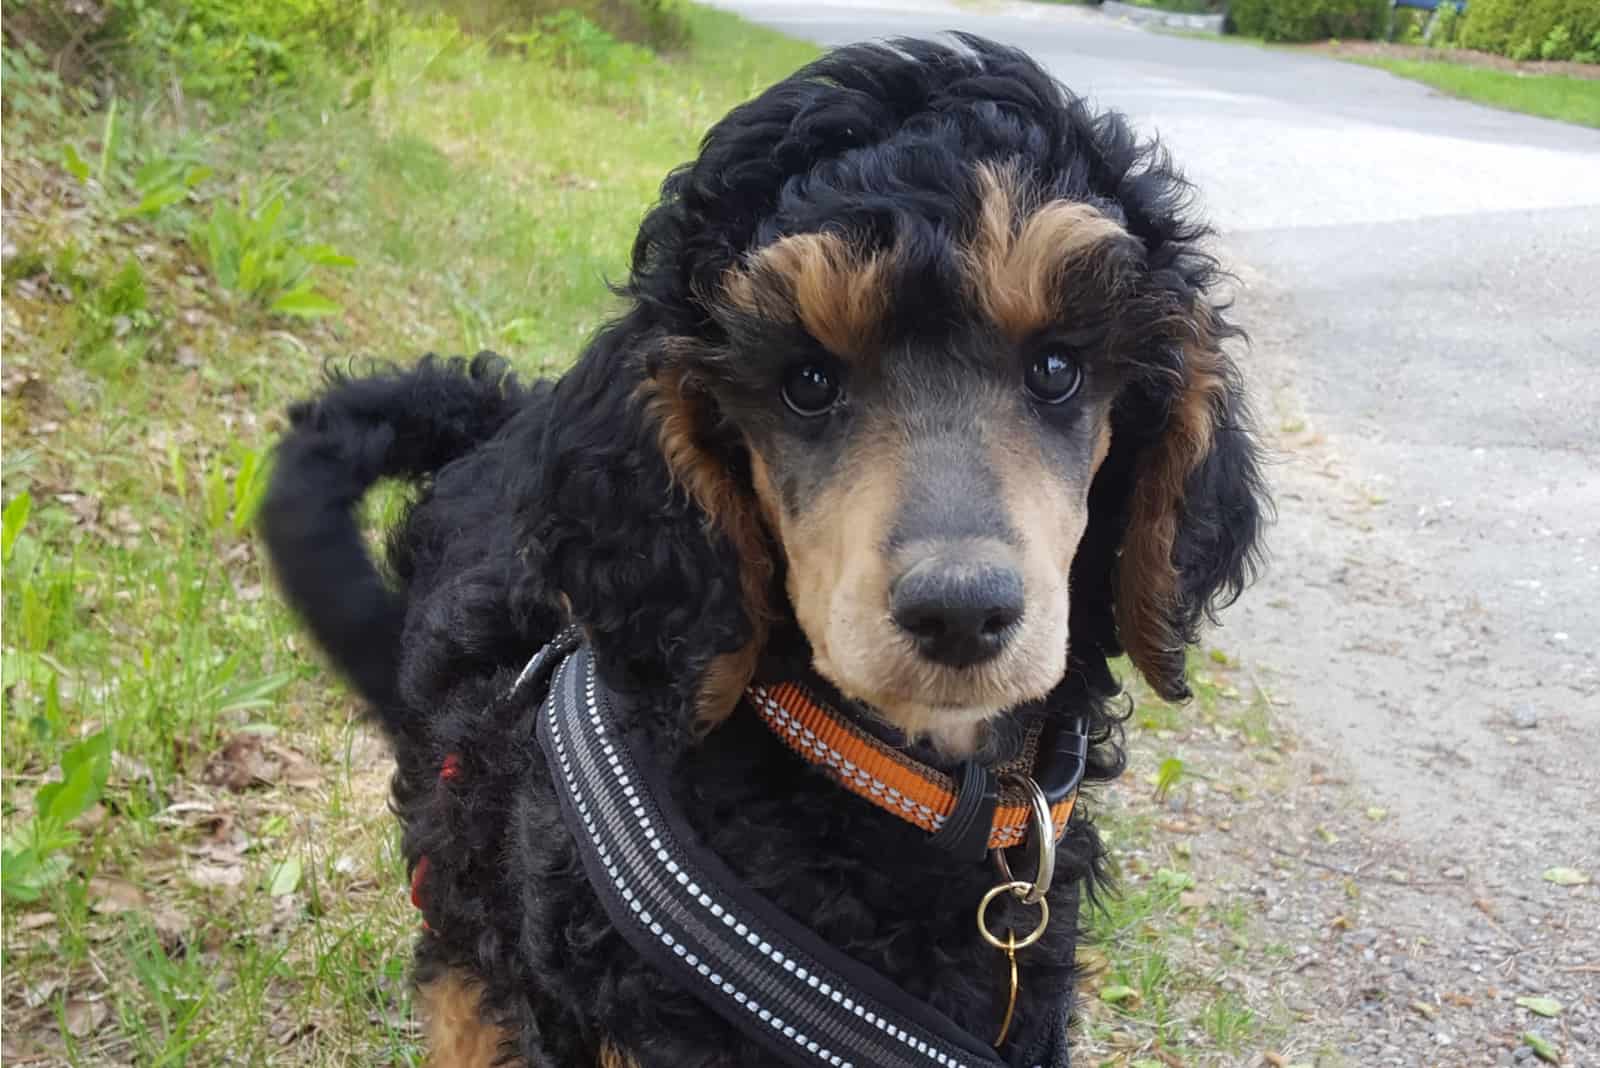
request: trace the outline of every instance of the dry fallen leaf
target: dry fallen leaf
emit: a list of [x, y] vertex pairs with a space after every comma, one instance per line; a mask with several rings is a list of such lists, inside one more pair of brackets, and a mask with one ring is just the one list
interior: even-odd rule
[[1076, 964], [1081, 973], [1087, 976], [1094, 976], [1103, 974], [1109, 968], [1109, 962], [1104, 952], [1094, 947], [1081, 947], [1078, 952], [1076, 958]]
[[107, 877], [96, 877], [90, 880], [88, 890], [91, 910], [101, 914], [111, 914], [142, 910], [147, 907], [148, 898], [141, 888], [125, 880]]
[[50, 977], [25, 987], [23, 993], [24, 1003], [29, 1009], [37, 1008], [47, 1003], [64, 984], [64, 980], [59, 977]]
[[115, 750], [112, 755], [111, 774], [111, 782], [127, 784], [135, 782], [144, 782], [153, 786], [155, 781], [153, 772], [149, 765], [144, 762]]
[[222, 864], [196, 863], [188, 870], [188, 876], [191, 882], [200, 887], [221, 888], [229, 888], [241, 886], [244, 881], [244, 870], [242, 864]]
[[154, 911], [150, 918], [157, 934], [166, 948], [171, 949], [181, 944], [185, 940], [193, 925], [190, 917], [172, 907], [161, 907]]
[[55, 494], [55, 499], [70, 510], [79, 524], [94, 524], [99, 517], [101, 506], [99, 499], [91, 495], [67, 492]]
[[93, 831], [102, 826], [107, 818], [107, 811], [104, 805], [96, 803], [71, 823], [72, 827], [81, 832]]
[[63, 1013], [67, 1030], [74, 1037], [83, 1038], [95, 1032], [109, 1016], [109, 1010], [104, 1001], [73, 998], [67, 1001]]
[[260, 786], [279, 785], [309, 787], [320, 783], [321, 774], [316, 765], [301, 754], [272, 740], [262, 733], [246, 731], [235, 734], [207, 763], [203, 777], [207, 783], [237, 792]]

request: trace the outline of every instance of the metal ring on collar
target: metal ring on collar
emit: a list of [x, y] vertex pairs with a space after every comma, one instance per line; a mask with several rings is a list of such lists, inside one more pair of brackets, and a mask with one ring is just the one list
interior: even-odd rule
[[1009, 883], [1021, 883], [1027, 887], [1026, 893], [1019, 894], [1020, 901], [1027, 905], [1039, 904], [1053, 883], [1056, 854], [1056, 836], [1049, 803], [1041, 787], [1030, 777], [1018, 775], [1010, 777], [1022, 784], [1029, 797], [1031, 811], [1030, 828], [1035, 845], [1036, 871], [1031, 885], [1013, 876], [1004, 848], [992, 851], [1000, 876]]
[[1023, 938], [1017, 939], [1008, 932], [1007, 940], [1001, 940], [987, 926], [986, 913], [993, 900], [1001, 894], [1008, 891], [1020, 897], [1031, 885], [1024, 881], [1017, 880], [998, 884], [989, 890], [981, 900], [977, 912], [977, 925], [981, 936], [994, 948], [1010, 953], [1032, 945], [1041, 938], [1050, 920], [1048, 902], [1042, 899], [1036, 902], [1040, 909], [1040, 918], [1035, 928]]

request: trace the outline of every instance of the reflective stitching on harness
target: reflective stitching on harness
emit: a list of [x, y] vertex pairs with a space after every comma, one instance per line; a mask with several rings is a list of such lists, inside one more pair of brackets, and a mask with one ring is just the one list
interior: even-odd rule
[[[655, 878], [657, 893], [677, 891], [684, 901], [691, 902], [714, 924], [729, 930], [765, 960], [913, 1054], [944, 1068], [969, 1068], [968, 1062], [873, 1011], [766, 940], [737, 907], [722, 903], [709, 894], [674, 860], [667, 841], [659, 834], [623, 760], [599, 709], [592, 666], [584, 681], [584, 706], [581, 712], [636, 827], [640, 829], [663, 876]], [[714, 963], [703, 960], [666, 930], [607, 845], [591, 806], [616, 801], [615, 797], [587, 795], [574, 764], [578, 759], [563, 733], [562, 714], [557, 696], [574, 667], [570, 658], [557, 670], [546, 710], [555, 761], [578, 816], [613, 887], [627, 905], [637, 923], [711, 985], [768, 1028], [818, 1060], [836, 1068], [854, 1068], [852, 1062], [820, 1044], [790, 1020], [786, 1020], [716, 970]]]
[[[601, 839], [572, 770], [565, 742], [558, 728], [552, 730], [557, 760], [572, 796], [576, 799], [579, 815], [612, 881], [638, 921], [672, 951], [725, 994], [765, 1024], [837, 1068], [854, 1068], [853, 1064], [823, 1048], [720, 975], [696, 955], [687, 951], [644, 907]], [[626, 797], [634, 816], [660, 860], [668, 861], [668, 855], [615, 752], [615, 746], [607, 740], [601, 748]], [[598, 737], [605, 738], [607, 731], [598, 711], [592, 673], [585, 683], [586, 714]], [[714, 904], [710, 896], [700, 892], [694, 899], [709, 911], [715, 906], [717, 916], [743, 936], [749, 932], [745, 924], [736, 922], [731, 912]], [[559, 668], [553, 689], [560, 686], [571, 667], [570, 659]], [[557, 727], [559, 712], [555, 701], [551, 700], [548, 715], [553, 728]], [[686, 888], [689, 883], [688, 877], [680, 870], [672, 872]]]

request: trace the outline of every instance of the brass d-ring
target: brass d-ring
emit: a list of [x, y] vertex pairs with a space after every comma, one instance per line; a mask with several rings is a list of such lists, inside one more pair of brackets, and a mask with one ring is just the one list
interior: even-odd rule
[[1041, 938], [1049, 922], [1050, 916], [1048, 902], [1042, 898], [1036, 903], [1040, 910], [1040, 918], [1035, 928], [1021, 940], [1014, 940], [1009, 931], [1007, 940], [1001, 940], [987, 926], [986, 911], [997, 896], [1008, 891], [1021, 900], [1032, 885], [1018, 880], [998, 884], [989, 890], [981, 900], [977, 912], [977, 927], [984, 940], [996, 949], [1009, 953], [1032, 945]]
[[[1011, 777], [1021, 784], [1028, 795], [1030, 806], [1030, 832], [1035, 844], [1036, 873], [1027, 893], [1020, 896], [1024, 904], [1039, 904], [1052, 885], [1056, 856], [1056, 835], [1049, 803], [1043, 791], [1032, 778], [1018, 775]], [[993, 855], [996, 866], [1003, 879], [1009, 882], [1016, 880], [1003, 849], [994, 849]]]

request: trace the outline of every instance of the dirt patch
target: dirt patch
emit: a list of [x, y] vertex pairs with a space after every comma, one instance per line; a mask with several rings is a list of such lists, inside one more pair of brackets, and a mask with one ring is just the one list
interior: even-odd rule
[[1306, 317], [1289, 292], [1245, 268], [1239, 307], [1256, 343], [1246, 362], [1274, 460], [1271, 475], [1281, 517], [1269, 536], [1273, 555], [1268, 574], [1230, 613], [1214, 639], [1249, 666], [1248, 684], [1265, 695], [1265, 732], [1222, 733], [1185, 722], [1164, 740], [1138, 737], [1135, 754], [1147, 762], [1167, 747], [1209, 778], [1168, 799], [1182, 828], [1156, 823], [1156, 849], [1187, 843], [1199, 885], [1221, 901], [1248, 902], [1254, 948], [1237, 969], [1296, 1012], [1283, 1052], [1293, 1062], [1323, 1066], [1600, 1064], [1600, 870], [1591, 815], [1600, 780], [1581, 710], [1597, 696], [1592, 674], [1508, 658], [1493, 621], [1430, 555], [1444, 550], [1415, 534], [1433, 518], [1392, 507], [1353, 443], [1325, 430], [1300, 393]]
[[1565, 61], [1517, 61], [1497, 54], [1457, 48], [1442, 48], [1371, 41], [1339, 41], [1300, 46], [1294, 50], [1314, 52], [1343, 59], [1385, 59], [1442, 62], [1527, 75], [1558, 75], [1590, 80], [1600, 80], [1600, 65]]
[[[1511, 887], [1494, 867], [1407, 836], [1388, 811], [1373, 804], [1340, 761], [1318, 752], [1293, 733], [1291, 710], [1250, 667], [1231, 663], [1201, 673], [1201, 708], [1183, 712], [1178, 726], [1134, 720], [1132, 767], [1103, 802], [1113, 825], [1148, 827], [1149, 834], [1111, 835], [1127, 884], [1138, 886], [1142, 870], [1182, 863], [1194, 877], [1194, 897], [1212, 916], [1211, 926], [1230, 951], [1207, 961], [1206, 938], [1195, 941], [1196, 966], [1210, 969], [1219, 987], [1237, 991], [1259, 1023], [1251, 1046], [1229, 1050], [1207, 1040], [1182, 1060], [1185, 1065], [1459, 1066], [1541, 1064], [1528, 1037], [1548, 1043], [1558, 1065], [1589, 1065], [1600, 1055], [1600, 966], [1594, 954], [1595, 885], [1562, 886], [1534, 871]], [[1150, 786], [1160, 764], [1176, 756], [1188, 769], [1181, 783], [1163, 796]], [[1118, 1044], [1103, 1037], [1085, 1043], [1090, 1054], [1112, 1055]], [[1206, 691], [1234, 696], [1206, 708]]]

